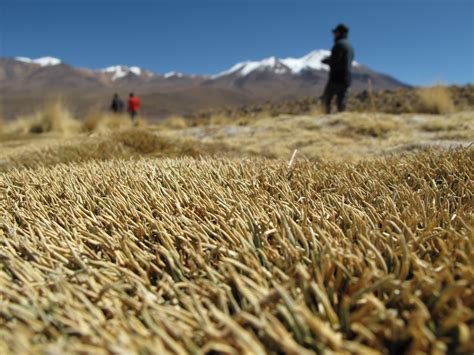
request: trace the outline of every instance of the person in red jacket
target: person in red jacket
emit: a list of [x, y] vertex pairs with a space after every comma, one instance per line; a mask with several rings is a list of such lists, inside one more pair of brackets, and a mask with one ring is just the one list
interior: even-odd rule
[[128, 111], [133, 121], [138, 114], [138, 113], [140, 109], [140, 102], [139, 98], [134, 95], [134, 93], [130, 93], [128, 103]]

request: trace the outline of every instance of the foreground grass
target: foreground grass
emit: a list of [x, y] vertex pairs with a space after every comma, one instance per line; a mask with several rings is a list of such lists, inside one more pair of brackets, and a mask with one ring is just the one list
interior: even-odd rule
[[473, 205], [472, 184], [474, 152], [472, 148], [439, 152], [427, 152], [372, 162], [350, 163], [313, 163], [297, 161], [290, 166], [283, 161], [219, 159], [154, 159], [95, 161], [28, 170], [13, 170], [0, 175], [0, 353], [40, 352], [148, 353], [306, 353], [329, 351], [341, 353], [474, 352], [474, 302]]

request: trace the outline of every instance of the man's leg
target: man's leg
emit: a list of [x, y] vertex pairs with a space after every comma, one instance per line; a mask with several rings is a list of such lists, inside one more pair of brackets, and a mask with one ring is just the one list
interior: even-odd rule
[[348, 86], [345, 85], [338, 88], [337, 99], [337, 103], [338, 111], [341, 112], [345, 111], [346, 107], [347, 98]]
[[331, 113], [331, 102], [335, 93], [334, 90], [334, 84], [330, 82], [328, 82], [325, 89], [323, 96], [323, 102], [325, 106], [326, 115]]

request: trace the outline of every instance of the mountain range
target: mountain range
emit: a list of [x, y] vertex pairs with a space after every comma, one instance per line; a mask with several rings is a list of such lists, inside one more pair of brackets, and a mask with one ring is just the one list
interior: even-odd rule
[[[124, 99], [130, 91], [136, 92], [142, 100], [143, 114], [150, 118], [158, 118], [174, 114], [185, 114], [193, 111], [228, 106], [235, 106], [270, 101], [275, 101], [320, 95], [327, 81], [328, 68], [321, 60], [331, 53], [326, 50], [315, 50], [300, 58], [280, 58], [272, 57], [257, 61], [247, 61], [235, 64], [225, 71], [212, 75], [195, 75], [178, 72], [158, 73], [135, 66], [116, 65], [101, 69], [77, 68], [67, 64], [57, 58], [45, 57], [34, 59], [24, 57], [0, 58], [0, 93], [3, 103], [4, 114], [7, 119], [32, 112], [46, 101], [60, 96], [74, 112], [82, 114], [92, 109], [107, 109], [112, 94], [117, 91]], [[379, 73], [359, 63], [353, 62], [353, 91], [359, 91], [367, 88], [369, 79], [374, 90], [384, 90], [408, 86], [390, 76]]]

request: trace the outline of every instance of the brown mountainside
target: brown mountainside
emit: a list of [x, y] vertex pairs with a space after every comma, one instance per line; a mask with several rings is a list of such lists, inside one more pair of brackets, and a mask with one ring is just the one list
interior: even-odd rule
[[[79, 116], [92, 109], [107, 109], [113, 92], [118, 92], [124, 99], [131, 90], [142, 98], [143, 106], [143, 114], [152, 119], [177, 114], [188, 114], [197, 110], [262, 103], [268, 101], [278, 101], [320, 95], [327, 80], [327, 70], [309, 67], [296, 72], [283, 62], [276, 59], [269, 66], [267, 59], [262, 66], [252, 62], [252, 70], [243, 71], [246, 62], [241, 64], [241, 69], [231, 70], [214, 76], [190, 75], [178, 73], [158, 74], [135, 67], [118, 66], [96, 71], [83, 68], [76, 68], [64, 63], [42, 64], [27, 62], [12, 58], [0, 58], [0, 95], [4, 116], [8, 119], [32, 112], [47, 101], [60, 96]], [[376, 72], [359, 64], [353, 68], [353, 88], [356, 92], [366, 89], [370, 79], [374, 90], [394, 89], [408, 86], [393, 78]]]

